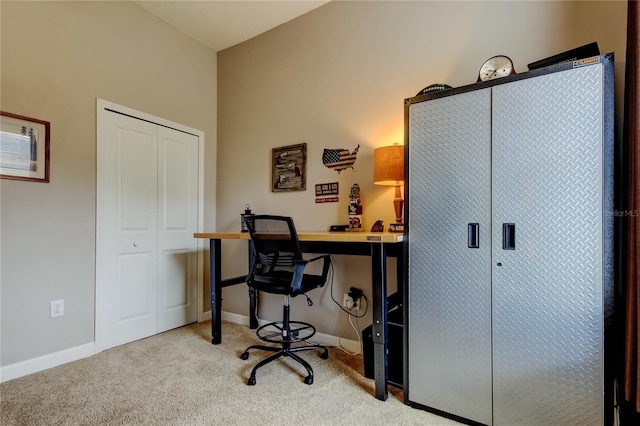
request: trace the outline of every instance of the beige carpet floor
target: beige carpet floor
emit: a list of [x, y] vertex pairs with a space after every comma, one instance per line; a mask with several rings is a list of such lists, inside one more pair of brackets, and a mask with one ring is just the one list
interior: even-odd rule
[[210, 321], [187, 326], [104, 351], [94, 356], [0, 384], [0, 422], [3, 426], [18, 425], [430, 425], [455, 425], [459, 423], [404, 405], [402, 390], [390, 385], [389, 399], [383, 402], [374, 398], [374, 381], [363, 377], [363, 356], [351, 356], [336, 348], [330, 348], [329, 360], [323, 360], [314, 352], [306, 352], [302, 355], [314, 367], [314, 384], [303, 384], [305, 370], [286, 358], [263, 367], [258, 373], [256, 386], [247, 386], [246, 381], [253, 365], [263, 357], [264, 352], [253, 352], [247, 361], [238, 358], [244, 348], [257, 341], [254, 331], [245, 326], [224, 322], [223, 327], [223, 344], [214, 346], [210, 342]]

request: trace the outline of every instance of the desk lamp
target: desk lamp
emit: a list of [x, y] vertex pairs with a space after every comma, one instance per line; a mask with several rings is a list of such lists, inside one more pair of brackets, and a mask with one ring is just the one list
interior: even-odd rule
[[403, 215], [403, 205], [404, 201], [402, 198], [400, 186], [404, 185], [404, 146], [397, 144], [379, 148], [374, 151], [374, 184], [388, 186], [395, 186], [395, 197], [393, 201], [396, 219], [396, 223], [391, 224], [389, 228], [389, 232], [404, 232]]

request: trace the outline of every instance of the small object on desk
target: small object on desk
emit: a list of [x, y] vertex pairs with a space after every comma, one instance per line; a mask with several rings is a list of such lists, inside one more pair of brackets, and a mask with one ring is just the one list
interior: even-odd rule
[[248, 232], [248, 229], [245, 222], [245, 218], [251, 217], [256, 215], [252, 213], [250, 204], [246, 204], [244, 213], [240, 215], [241, 217], [241, 232]]
[[371, 232], [384, 232], [384, 225], [382, 220], [377, 220], [374, 224], [371, 229]]
[[360, 188], [358, 184], [353, 184], [350, 190], [350, 200], [348, 208], [349, 224], [348, 231], [358, 231], [362, 230], [362, 219], [363, 209], [361, 201]]
[[404, 232], [404, 224], [402, 223], [392, 223], [389, 228], [389, 232], [395, 232], [400, 233]]
[[330, 232], [342, 232], [346, 231], [349, 227], [349, 225], [331, 225], [329, 229]]

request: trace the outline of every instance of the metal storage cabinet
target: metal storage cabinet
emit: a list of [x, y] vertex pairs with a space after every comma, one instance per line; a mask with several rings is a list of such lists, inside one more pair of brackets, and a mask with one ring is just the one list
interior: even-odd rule
[[602, 425], [610, 416], [611, 375], [605, 365], [605, 326], [612, 312], [613, 76], [612, 54], [598, 57], [587, 66], [577, 62], [406, 100], [407, 215], [406, 334], [405, 403], [469, 422], [491, 425]]

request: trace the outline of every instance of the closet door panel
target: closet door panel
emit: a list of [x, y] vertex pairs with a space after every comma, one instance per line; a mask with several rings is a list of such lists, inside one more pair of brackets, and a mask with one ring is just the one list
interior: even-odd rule
[[[490, 171], [490, 90], [486, 89], [410, 105], [409, 115], [408, 222], [410, 245], [408, 264], [408, 382], [405, 389], [409, 401], [486, 424], [491, 424], [491, 364]], [[469, 248], [469, 224], [477, 227], [479, 248]]]
[[192, 234], [197, 231], [198, 183], [198, 137], [188, 133], [164, 127], [158, 127], [158, 222], [159, 268], [160, 272], [158, 284], [158, 333], [197, 321], [197, 243]]
[[108, 113], [105, 120], [105, 142], [102, 146], [102, 204], [101, 249], [99, 253], [104, 263], [104, 273], [100, 296], [102, 317], [100, 330], [103, 350], [115, 346], [152, 335], [156, 332], [157, 286], [157, 131], [155, 125], [121, 115]]
[[[602, 316], [603, 238], [603, 218], [602, 66], [590, 66], [493, 87], [493, 203], [493, 289], [494, 425], [601, 424], [603, 401], [603, 324]], [[515, 237], [508, 241], [516, 247], [505, 247], [503, 224], [515, 224]]]

